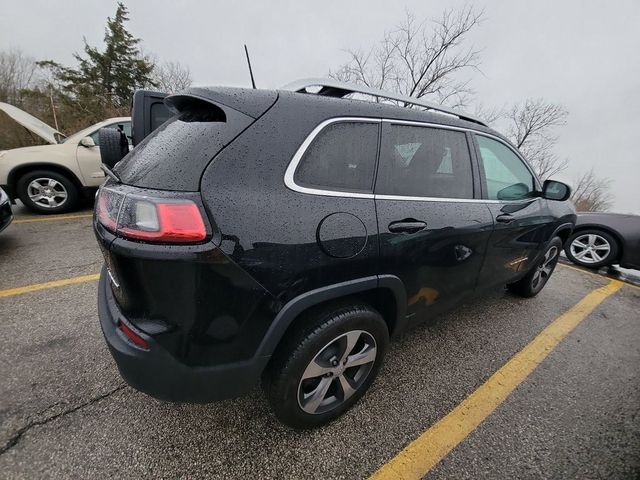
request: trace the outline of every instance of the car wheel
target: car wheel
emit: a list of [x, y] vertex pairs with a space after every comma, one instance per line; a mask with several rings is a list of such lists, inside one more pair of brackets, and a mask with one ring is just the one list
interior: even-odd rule
[[575, 233], [569, 238], [565, 247], [565, 253], [570, 260], [578, 265], [590, 268], [597, 268], [612, 264], [618, 258], [619, 247], [617, 242], [614, 237], [605, 231], [594, 229], [584, 230]]
[[36, 212], [47, 214], [62, 213], [71, 210], [76, 206], [78, 199], [78, 191], [76, 186], [68, 177], [56, 172], [45, 170], [36, 170], [28, 173], [22, 176], [18, 181], [16, 185], [17, 193], [20, 199], [26, 207]]
[[554, 237], [547, 246], [543, 256], [525, 276], [520, 280], [514, 283], [508, 284], [507, 287], [511, 292], [523, 297], [532, 297], [538, 294], [544, 287], [553, 273], [559, 259], [559, 255], [562, 248], [562, 240], [558, 237]]
[[340, 416], [361, 398], [374, 380], [382, 364], [389, 340], [388, 329], [380, 314], [367, 305], [358, 303], [349, 305], [336, 305], [311, 312], [310, 316], [304, 320], [308, 327], [293, 333], [276, 352], [264, 380], [265, 393], [276, 416], [284, 423], [292, 427], [304, 429], [321, 426]]

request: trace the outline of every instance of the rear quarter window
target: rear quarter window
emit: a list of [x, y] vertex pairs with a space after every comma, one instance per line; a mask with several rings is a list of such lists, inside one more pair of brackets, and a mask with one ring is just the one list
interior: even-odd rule
[[372, 192], [378, 144], [379, 123], [354, 122], [333, 123], [324, 128], [315, 138], [304, 153], [294, 175], [294, 180], [297, 185], [324, 190], [362, 192]]
[[221, 150], [253, 122], [253, 118], [229, 108], [224, 111], [215, 105], [199, 103], [183, 111], [155, 130], [116, 166], [115, 170], [125, 184], [154, 189], [184, 191], [198, 191], [200, 179], [204, 170], [213, 158]]

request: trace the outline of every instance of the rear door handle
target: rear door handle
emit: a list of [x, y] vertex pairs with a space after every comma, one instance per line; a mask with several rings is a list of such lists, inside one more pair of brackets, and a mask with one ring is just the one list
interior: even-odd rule
[[427, 226], [426, 222], [421, 221], [413, 219], [406, 219], [390, 223], [388, 227], [388, 230], [393, 233], [416, 233], [425, 229]]
[[496, 217], [496, 221], [498, 222], [507, 224], [513, 222], [515, 219], [516, 218], [509, 214], [501, 214]]

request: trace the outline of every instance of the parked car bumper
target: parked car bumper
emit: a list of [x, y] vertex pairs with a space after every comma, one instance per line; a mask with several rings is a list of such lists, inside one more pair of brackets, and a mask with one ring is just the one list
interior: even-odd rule
[[4, 191], [8, 197], [10, 202], [11, 203], [15, 204], [15, 195], [12, 188], [8, 185], [6, 185], [2, 184], [1, 186], [0, 184], [0, 189], [4, 190]]
[[11, 223], [13, 219], [12, 208], [11, 210], [10, 200], [7, 195], [1, 187], [0, 189], [0, 232], [4, 230]]
[[[185, 365], [175, 358], [151, 337], [130, 324], [120, 311], [114, 298], [109, 283], [107, 270], [103, 268], [99, 281], [98, 310], [102, 330], [109, 348], [121, 374], [129, 385], [156, 398], [163, 400], [185, 402], [206, 402], [235, 397], [248, 392], [259, 382], [261, 375], [270, 357], [259, 357], [241, 362], [206, 367]], [[148, 351], [132, 344], [118, 326], [119, 321], [135, 331], [149, 346]]]

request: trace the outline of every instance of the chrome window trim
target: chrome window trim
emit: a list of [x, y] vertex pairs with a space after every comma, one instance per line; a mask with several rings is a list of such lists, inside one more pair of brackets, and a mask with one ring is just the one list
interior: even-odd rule
[[[431, 127], [434, 128], [440, 128], [474, 133], [474, 134], [488, 137], [497, 141], [513, 152], [524, 164], [534, 179], [537, 188], [541, 189], [541, 182], [537, 175], [518, 150], [498, 136], [472, 128], [464, 127], [460, 127], [423, 122], [415, 121], [397, 120], [383, 119], [383, 122], [387, 123], [407, 125]], [[502, 201], [496, 200], [498, 202]]]
[[480, 134], [494, 139], [506, 146], [515, 153], [518, 158], [522, 161], [533, 176], [538, 187], [539, 180], [528, 164], [514, 148], [497, 136], [471, 128], [451, 126], [434, 123], [391, 119], [380, 119], [368, 117], [335, 117], [326, 120], [317, 125], [306, 138], [294, 154], [285, 172], [284, 181], [286, 187], [293, 191], [306, 194], [335, 197], [408, 201], [443, 202], [472, 203], [490, 203], [513, 204], [524, 203], [538, 200], [542, 197], [536, 197], [514, 200], [467, 199], [463, 198], [433, 197], [390, 195], [341, 191], [315, 188], [301, 186], [295, 183], [294, 178], [295, 171], [308, 147], [322, 130], [330, 124], [342, 122], [385, 123], [438, 128]]
[[381, 119], [363, 117], [335, 117], [324, 121], [317, 125], [302, 143], [294, 155], [285, 173], [284, 180], [286, 186], [293, 191], [315, 195], [351, 198], [359, 198], [374, 199], [374, 193], [366, 193], [339, 191], [307, 187], [301, 186], [295, 183], [294, 176], [296, 170], [304, 154], [309, 146], [321, 131], [326, 127], [335, 123], [344, 123], [353, 122], [381, 124]]

